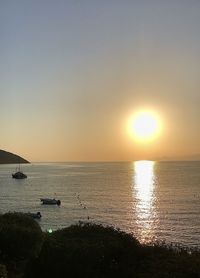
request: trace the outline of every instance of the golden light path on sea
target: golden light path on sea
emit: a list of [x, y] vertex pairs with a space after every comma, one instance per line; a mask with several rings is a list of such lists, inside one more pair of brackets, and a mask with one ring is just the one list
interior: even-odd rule
[[138, 229], [138, 235], [140, 242], [146, 242], [154, 240], [155, 236], [154, 232], [155, 228], [156, 211], [155, 204], [155, 171], [154, 169], [155, 165], [155, 161], [137, 161], [133, 163], [133, 182], [132, 191], [133, 197], [135, 201], [135, 205], [136, 221]]

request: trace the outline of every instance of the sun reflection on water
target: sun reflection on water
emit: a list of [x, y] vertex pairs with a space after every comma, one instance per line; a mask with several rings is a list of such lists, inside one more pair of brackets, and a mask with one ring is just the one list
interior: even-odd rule
[[138, 237], [141, 242], [147, 242], [152, 241], [155, 237], [154, 232], [154, 228], [156, 216], [155, 203], [155, 175], [154, 171], [155, 161], [137, 161], [133, 163], [133, 168], [134, 172], [133, 177], [133, 186], [132, 190], [135, 201], [135, 205], [136, 219], [138, 230]]

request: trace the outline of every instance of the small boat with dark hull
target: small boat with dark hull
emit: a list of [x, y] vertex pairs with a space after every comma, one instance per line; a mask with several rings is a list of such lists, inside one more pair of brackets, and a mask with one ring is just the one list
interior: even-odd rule
[[18, 167], [19, 168], [17, 168], [15, 173], [13, 174], [12, 175], [13, 178], [18, 179], [23, 179], [27, 178], [27, 175], [26, 175], [21, 171], [20, 166], [20, 162]]
[[27, 178], [27, 174], [26, 176], [23, 172], [20, 171], [15, 172], [17, 173], [12, 174], [12, 178], [19, 179], [23, 179]]
[[57, 206], [61, 205], [61, 201], [60, 200], [56, 200], [54, 197], [53, 199], [47, 198], [42, 198], [40, 199], [42, 203], [42, 204], [49, 205], [59, 205]]

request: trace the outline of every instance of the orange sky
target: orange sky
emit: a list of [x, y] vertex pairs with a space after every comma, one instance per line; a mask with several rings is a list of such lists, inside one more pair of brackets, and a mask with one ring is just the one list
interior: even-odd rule
[[[19, 154], [31, 161], [109, 161], [151, 159], [192, 159], [200, 157], [200, 130], [199, 126], [200, 112], [199, 74], [200, 70], [199, 56], [200, 38], [199, 28], [200, 24], [200, 2], [196, 1], [148, 1], [106, 1], [92, 2], [87, 0], [83, 3], [63, 1], [48, 2], [26, 1], [0, 2], [0, 18], [1, 28], [0, 33], [2, 41], [1, 51], [2, 61], [0, 67], [0, 90], [1, 98], [0, 107], [1, 143], [0, 148]], [[163, 130], [159, 137], [148, 144], [137, 143], [127, 134], [126, 125], [131, 114], [143, 108], [152, 109], [160, 116], [163, 122]]]

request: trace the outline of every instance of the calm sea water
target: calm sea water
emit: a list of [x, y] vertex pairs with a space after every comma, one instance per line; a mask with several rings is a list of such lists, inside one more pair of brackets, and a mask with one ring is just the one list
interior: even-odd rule
[[[29, 177], [24, 180], [18, 180], [12, 179], [11, 175], [15, 170], [15, 166], [11, 165], [0, 165], [0, 213], [11, 211], [29, 212], [35, 212], [40, 211], [42, 215], [42, 219], [38, 221], [43, 230], [63, 228], [79, 221], [87, 221], [88, 219], [93, 222], [112, 225], [125, 231], [133, 233], [141, 242], [145, 242], [157, 240], [161, 241], [163, 240], [168, 243], [181, 244], [188, 247], [200, 247], [200, 162], [162, 162], [141, 161], [137, 162], [103, 163], [56, 163], [23, 165], [23, 170]], [[60, 207], [56, 206], [49, 206], [41, 205], [40, 200], [43, 197], [54, 197], [60, 199], [62, 203]]]

